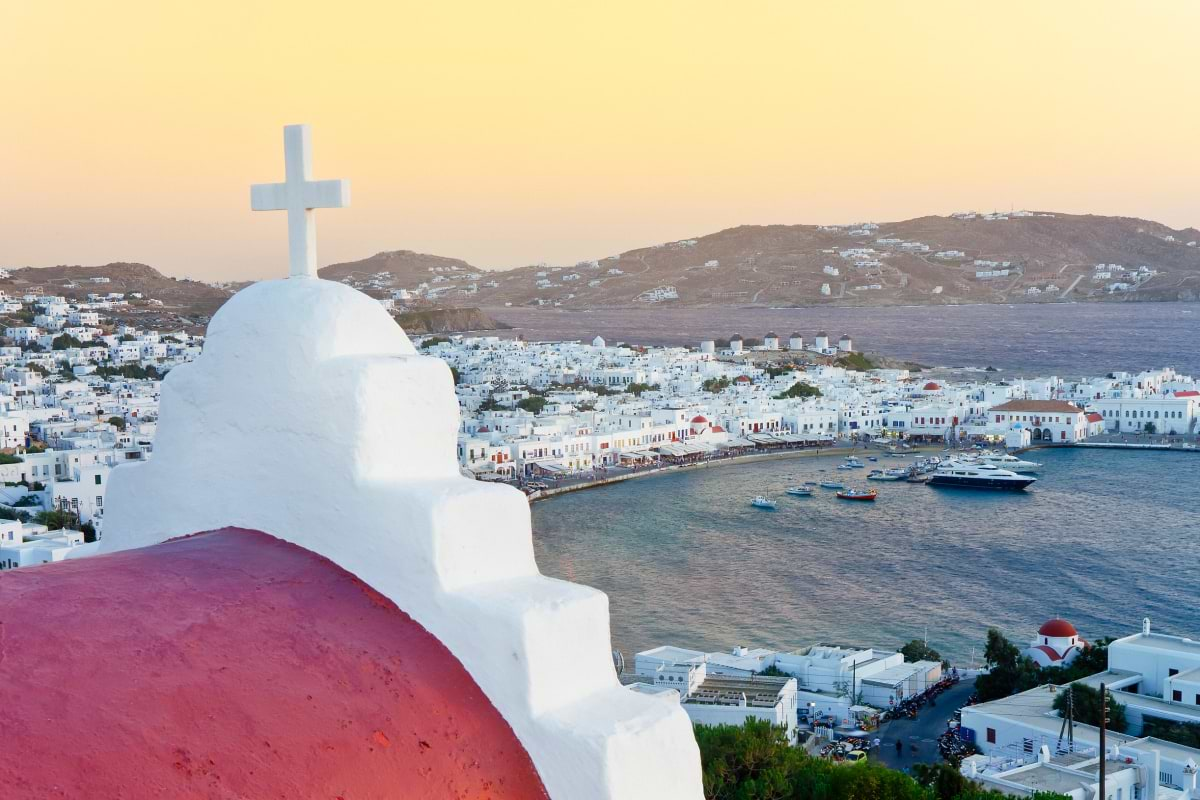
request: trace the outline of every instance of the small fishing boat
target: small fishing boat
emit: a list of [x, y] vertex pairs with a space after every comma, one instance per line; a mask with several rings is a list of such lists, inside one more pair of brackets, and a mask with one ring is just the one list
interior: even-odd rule
[[877, 492], [873, 490], [865, 490], [852, 488], [837, 492], [836, 496], [840, 499], [862, 501], [874, 501], [877, 496]]
[[849, 464], [843, 464], [837, 465], [836, 469], [845, 471], [855, 469], [855, 467]]
[[867, 476], [868, 480], [885, 481], [899, 481], [907, 475], [907, 470], [887, 469], [889, 470], [873, 470]]
[[776, 510], [777, 505], [774, 501], [770, 500], [765, 497], [760, 495], [755, 497], [751, 502], [754, 507], [769, 510]]
[[854, 469], [863, 468], [864, 464], [854, 456], [848, 456], [845, 460], [844, 466]]
[[788, 495], [797, 496], [811, 496], [813, 492], [812, 488], [808, 486], [793, 486], [791, 487], [787, 487], [785, 491]]
[[817, 482], [813, 481], [806, 481], [801, 485], [808, 487], [814, 487], [818, 485]]
[[874, 462], [878, 462], [878, 457], [873, 456], [869, 456], [867, 461]]
[[826, 481], [819, 483], [822, 488], [840, 490], [845, 488], [843, 483], [832, 481]]

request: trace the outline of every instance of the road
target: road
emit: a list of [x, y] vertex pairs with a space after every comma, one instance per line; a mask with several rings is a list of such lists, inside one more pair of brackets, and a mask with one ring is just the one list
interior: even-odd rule
[[[871, 737], [883, 740], [880, 753], [871, 752], [870, 757], [891, 768], [904, 770], [915, 763], [933, 763], [941, 761], [937, 746], [937, 739], [945, 730], [955, 711], [964, 705], [974, 690], [974, 678], [965, 679], [938, 697], [935, 706], [925, 705], [914, 719], [899, 719], [886, 722]], [[904, 745], [904, 756], [897, 758], [895, 745], [898, 738]]]

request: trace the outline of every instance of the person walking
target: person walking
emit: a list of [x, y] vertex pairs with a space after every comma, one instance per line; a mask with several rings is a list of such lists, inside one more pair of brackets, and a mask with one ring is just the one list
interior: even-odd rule
[[897, 758], [903, 758], [903, 744], [901, 740], [897, 738], [895, 745]]

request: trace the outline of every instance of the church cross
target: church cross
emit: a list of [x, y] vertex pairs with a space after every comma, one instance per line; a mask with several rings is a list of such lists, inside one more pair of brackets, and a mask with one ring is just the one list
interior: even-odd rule
[[336, 208], [349, 206], [349, 183], [346, 179], [313, 181], [309, 125], [290, 125], [284, 127], [285, 161], [285, 183], [258, 184], [251, 186], [251, 204], [253, 210], [286, 210], [288, 214], [288, 226], [290, 277], [317, 277], [315, 218], [312, 210], [318, 208]]

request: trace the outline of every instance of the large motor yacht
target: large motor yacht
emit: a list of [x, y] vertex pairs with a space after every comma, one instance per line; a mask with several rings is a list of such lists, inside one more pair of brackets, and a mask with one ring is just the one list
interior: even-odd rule
[[941, 464], [928, 481], [929, 485], [951, 487], [1008, 490], [1023, 490], [1038, 479], [1018, 474], [1012, 471], [1000, 468], [992, 464], [980, 463], [967, 463], [952, 460]]
[[1043, 467], [1041, 463], [1023, 460], [1010, 454], [1000, 453], [986, 453], [977, 457], [976, 462], [983, 464], [990, 464], [1003, 469], [1018, 473], [1030, 473], [1037, 472]]

